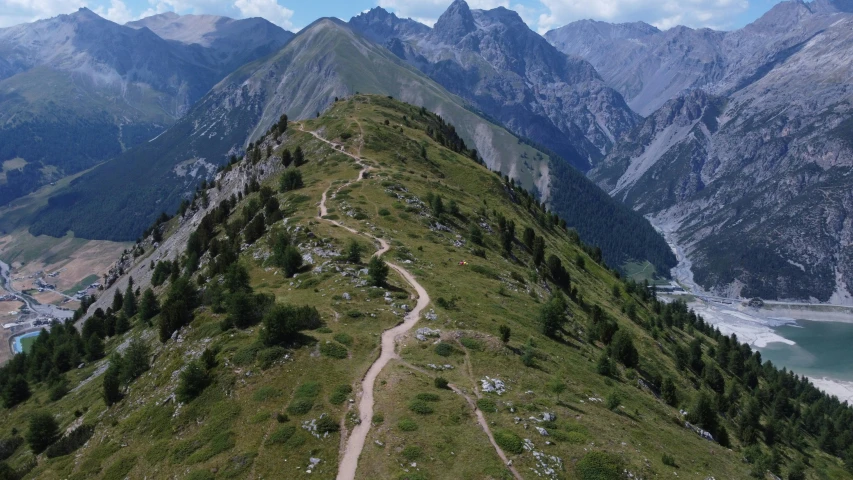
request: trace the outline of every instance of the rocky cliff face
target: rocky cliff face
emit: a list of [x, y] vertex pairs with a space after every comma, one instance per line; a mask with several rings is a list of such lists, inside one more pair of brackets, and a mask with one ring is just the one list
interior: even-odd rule
[[738, 31], [725, 34], [718, 46], [726, 66], [720, 80], [705, 79], [701, 89], [671, 99], [636, 128], [590, 175], [599, 184], [672, 231], [693, 259], [697, 282], [720, 293], [850, 303], [849, 291], [853, 284], [853, 196], [853, 177], [850, 173], [853, 160], [853, 17], [842, 3], [823, 1], [810, 3], [783, 2], [758, 21]]
[[384, 42], [391, 51], [428, 75], [449, 90], [470, 101], [487, 115], [496, 119], [513, 131], [553, 150], [583, 171], [598, 163], [620, 137], [637, 123], [639, 117], [630, 110], [617, 92], [608, 87], [589, 62], [564, 55], [537, 34], [529, 29], [516, 12], [502, 8], [487, 11], [470, 9], [464, 1], [456, 0], [440, 18], [433, 29], [405, 27], [410, 23], [377, 8], [352, 19], [350, 25], [364, 35]]
[[667, 100], [688, 90], [706, 85], [722, 77], [726, 64], [720, 44], [725, 34], [705, 29], [695, 30], [683, 27], [662, 31], [641, 22], [628, 24], [613, 24], [583, 20], [546, 33], [545, 38], [563, 52], [590, 61], [609, 85], [621, 93], [633, 110], [644, 116], [651, 114]]

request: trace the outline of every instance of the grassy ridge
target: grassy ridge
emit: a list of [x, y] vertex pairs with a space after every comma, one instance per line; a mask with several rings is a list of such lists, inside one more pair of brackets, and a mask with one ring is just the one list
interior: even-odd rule
[[[434, 377], [441, 375], [478, 403], [498, 441], [525, 478], [539, 474], [553, 478], [618, 478], [624, 469], [639, 477], [672, 476], [746, 478], [753, 466], [742, 461], [745, 447], [732, 437], [732, 450], [707, 441], [686, 428], [677, 408], [668, 405], [642, 384], [656, 376], [674, 379], [681, 407], [691, 408], [703, 387], [701, 378], [676, 364], [671, 352], [698, 337], [706, 344], [703, 359], [711, 365], [714, 339], [690, 328], [657, 329], [651, 305], [590, 256], [574, 235], [556, 225], [516, 189], [470, 159], [441, 146], [426, 133], [437, 118], [382, 96], [358, 96], [335, 104], [323, 117], [304, 122], [304, 128], [340, 143], [372, 167], [368, 178], [329, 197], [329, 215], [352, 227], [390, 241], [389, 261], [405, 264], [431, 294], [433, 312], [416, 326], [439, 330], [438, 336], [419, 341], [413, 333], [398, 340], [401, 359], [388, 365], [378, 379], [374, 422], [358, 468], [362, 478], [511, 478], [474, 419], [474, 412], [461, 396], [434, 387]], [[316, 306], [325, 325], [275, 359], [258, 341], [258, 327], [221, 332], [221, 316], [202, 306], [177, 340], [158, 343], [154, 331], [138, 322], [128, 336], [143, 338], [153, 349], [152, 369], [130, 385], [125, 399], [108, 409], [101, 399], [99, 378], [55, 402], [48, 401], [46, 386], [36, 385], [34, 398], [14, 409], [0, 411], [2, 424], [24, 431], [30, 414], [43, 408], [56, 415], [63, 429], [75, 422], [75, 409], [84, 423], [97, 426], [91, 441], [72, 455], [40, 460], [28, 478], [335, 478], [342, 432], [315, 436], [305, 427], [327, 415], [345, 431], [353, 426], [355, 397], [361, 377], [377, 355], [379, 332], [398, 323], [411, 299], [405, 283], [391, 275], [389, 288], [377, 289], [361, 284], [357, 266], [320, 255], [325, 251], [343, 252], [350, 240], [365, 241], [315, 218], [321, 192], [355, 178], [359, 170], [351, 159], [291, 125], [286, 141], [273, 154], [300, 146], [309, 162], [301, 168], [304, 188], [277, 195], [287, 219], [272, 230], [289, 229], [303, 254], [311, 254], [311, 266], [289, 280], [263, 258], [271, 249], [271, 233], [242, 251], [240, 262], [249, 269], [254, 291], [273, 295], [278, 303]], [[560, 258], [577, 292], [563, 313], [567, 321], [555, 338], [543, 336], [537, 315], [556, 287], [544, 269], [531, 268], [532, 252], [518, 240], [527, 226], [545, 241], [546, 253]], [[596, 373], [604, 345], [587, 337], [595, 307], [633, 338], [641, 360], [636, 370], [618, 366], [610, 377]], [[179, 406], [171, 396], [178, 384], [176, 372], [207, 347], [217, 351], [212, 384], [197, 399]], [[812, 448], [816, 440], [804, 434], [811, 478], [848, 478], [839, 460]], [[517, 239], [507, 255], [498, 232], [500, 216], [515, 222]], [[432, 193], [459, 211], [437, 216], [426, 200]], [[483, 378], [501, 379], [507, 387], [502, 395], [482, 391]], [[9, 464], [19, 468], [33, 458], [24, 445], [11, 456]], [[90, 376], [96, 365], [66, 373], [71, 386]], [[784, 444], [782, 472], [801, 454]], [[483, 231], [483, 246], [473, 244], [468, 233], [476, 223]], [[501, 342], [501, 325], [512, 329], [508, 343]], [[115, 349], [124, 338], [109, 339], [107, 350]], [[145, 265], [158, 254], [155, 250], [138, 261]], [[530, 440], [539, 456], [525, 448], [524, 439]], [[235, 211], [258, 196], [252, 192]], [[245, 163], [231, 174], [246, 174]], [[544, 412], [557, 418], [541, 422]], [[731, 420], [721, 419], [731, 432]]]

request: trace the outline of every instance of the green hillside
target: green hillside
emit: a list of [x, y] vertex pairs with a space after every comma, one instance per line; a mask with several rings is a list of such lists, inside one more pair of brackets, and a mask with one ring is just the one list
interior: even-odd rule
[[[772, 471], [788, 479], [852, 478], [841, 460], [853, 443], [850, 427], [853, 411], [788, 372], [778, 370], [732, 338], [723, 337], [682, 305], [658, 303], [644, 286], [627, 281], [595, 261], [596, 251], [512, 182], [477, 163], [452, 128], [433, 113], [385, 97], [361, 95], [334, 104], [321, 118], [291, 123], [279, 138], [269, 137], [201, 189], [183, 215], [158, 223], [128, 257], [124, 276], [95, 303], [76, 325], [57, 326], [35, 342], [31, 356], [18, 356], [0, 371], [3, 396], [0, 475], [10, 478], [68, 479], [177, 478], [335, 478], [345, 451], [357, 454], [356, 478], [443, 479], [517, 478], [596, 479], [680, 477], [705, 479], [764, 478]], [[393, 326], [399, 333], [394, 354], [379, 344]], [[373, 377], [373, 403], [366, 403], [362, 384]], [[684, 422], [711, 432], [718, 441], [705, 440]], [[373, 363], [390, 358], [384, 369], [367, 373]], [[362, 450], [355, 449], [359, 432], [366, 433]], [[370, 258], [379, 249], [383, 262]]]
[[[164, 211], [172, 214], [186, 197], [220, 165], [227, 163], [231, 154], [238, 154], [277, 123], [283, 112], [293, 119], [315, 118], [338, 98], [357, 92], [388, 95], [428, 109], [454, 125], [457, 133], [491, 169], [498, 170], [549, 203], [583, 238], [600, 246], [606, 263], [619, 266], [631, 260], [650, 260], [664, 276], [675, 263], [675, 257], [661, 236], [642, 217], [603, 192], [561, 158], [514, 135], [497, 124], [473, 112], [466, 101], [455, 96], [383, 47], [362, 37], [335, 19], [321, 19], [304, 29], [278, 53], [243, 66], [216, 86], [183, 118], [157, 138], [132, 149], [74, 181], [69, 187], [51, 196], [47, 206], [39, 212], [30, 229], [31, 234], [61, 237], [71, 230], [81, 238], [132, 241]], [[195, 166], [181, 170], [176, 167], [193, 162]]]

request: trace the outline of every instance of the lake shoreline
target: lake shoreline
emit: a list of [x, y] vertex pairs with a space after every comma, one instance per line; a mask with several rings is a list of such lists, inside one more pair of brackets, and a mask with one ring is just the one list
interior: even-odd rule
[[[847, 317], [842, 321], [833, 321], [838, 317], [833, 311], [826, 315], [805, 309], [790, 310], [746, 309], [739, 305], [727, 305], [711, 302], [693, 301], [687, 305], [707, 322], [719, 329], [721, 333], [729, 336], [735, 333], [739, 342], [749, 344], [752, 348], [761, 352], [765, 361], [771, 359], [779, 367], [785, 367], [794, 372], [809, 379], [815, 387], [828, 394], [836, 397], [853, 405], [853, 380], [839, 378], [817, 365], [813, 368], [806, 368], [799, 364], [793, 356], [789, 357], [787, 361], [780, 361], [780, 355], [794, 355], [783, 350], [793, 348], [803, 350], [796, 340], [789, 338], [783, 333], [779, 331], [780, 327], [807, 329], [808, 322], [815, 322], [814, 329], [818, 325], [828, 329], [830, 324], [847, 325], [853, 324], [853, 318]], [[798, 317], [807, 314], [808, 318], [788, 317], [780, 313], [795, 313]]]

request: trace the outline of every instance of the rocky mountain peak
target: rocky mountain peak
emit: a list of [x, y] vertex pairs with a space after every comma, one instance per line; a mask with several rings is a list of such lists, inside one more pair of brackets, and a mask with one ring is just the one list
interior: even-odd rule
[[88, 18], [95, 19], [93, 18], [101, 19], [101, 17], [87, 7], [80, 7], [78, 11], [71, 14], [70, 16], [78, 18]]
[[801, 23], [804, 18], [814, 14], [807, 4], [801, 0], [787, 0], [779, 3], [772, 7], [768, 12], [746, 27], [746, 29], [761, 30], [777, 32], [783, 31], [794, 27]]
[[414, 36], [429, 34], [430, 28], [416, 21], [409, 19], [402, 19], [380, 7], [376, 7], [370, 10], [352, 18], [349, 23], [353, 28], [369, 39], [378, 43], [383, 44], [394, 38], [408, 39]]
[[814, 0], [808, 5], [811, 11], [817, 14], [850, 13], [853, 13], [853, 0]]
[[475, 31], [477, 29], [474, 17], [467, 3], [463, 0], [455, 0], [440, 17], [434, 27], [434, 32], [443, 42], [453, 44], [458, 42], [468, 34]]

